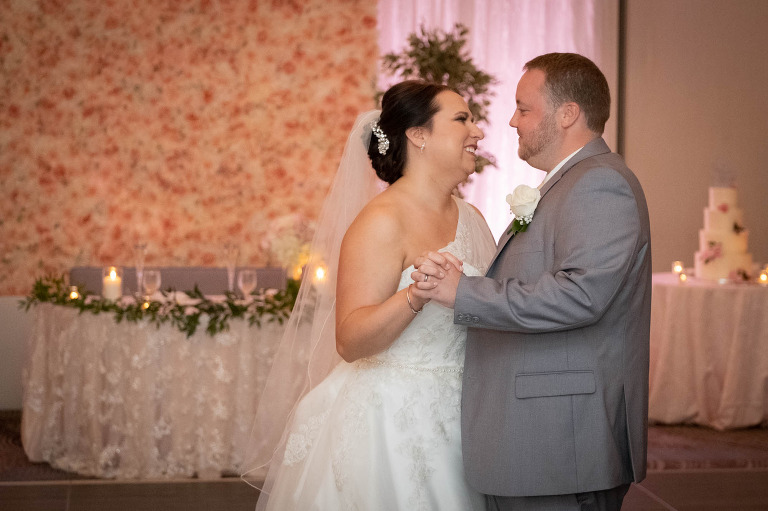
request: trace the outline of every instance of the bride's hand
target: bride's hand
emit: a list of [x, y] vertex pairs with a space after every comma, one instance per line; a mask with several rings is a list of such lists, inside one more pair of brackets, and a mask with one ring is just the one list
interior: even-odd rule
[[443, 270], [432, 261], [428, 259], [419, 261], [423, 257], [419, 257], [414, 265], [416, 269], [411, 273], [411, 277], [417, 284], [421, 283], [423, 287], [419, 289], [428, 289], [435, 286], [437, 280], [444, 278], [445, 274]]
[[411, 284], [411, 295], [421, 299], [428, 299], [450, 308], [454, 306], [458, 284], [463, 273], [455, 262], [446, 262], [447, 270], [438, 267], [432, 259], [423, 261], [419, 261], [420, 264], [417, 271], [414, 271], [411, 275], [416, 284]]
[[[417, 271], [423, 275], [429, 275], [430, 277], [443, 278], [444, 274], [443, 271], [448, 271], [452, 268], [457, 268], [461, 273], [463, 270], [463, 262], [449, 252], [433, 252], [429, 251], [416, 258], [414, 265]], [[418, 282], [425, 280], [422, 279], [413, 278]], [[423, 267], [426, 271], [422, 271]]]

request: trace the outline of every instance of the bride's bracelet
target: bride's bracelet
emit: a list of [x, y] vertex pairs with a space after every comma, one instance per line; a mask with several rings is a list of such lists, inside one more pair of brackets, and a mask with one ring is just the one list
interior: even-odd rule
[[415, 309], [412, 304], [410, 297], [410, 288], [412, 284], [406, 288], [406, 294], [407, 302], [412, 313], [414, 314], [418, 314], [424, 308], [417, 310]]

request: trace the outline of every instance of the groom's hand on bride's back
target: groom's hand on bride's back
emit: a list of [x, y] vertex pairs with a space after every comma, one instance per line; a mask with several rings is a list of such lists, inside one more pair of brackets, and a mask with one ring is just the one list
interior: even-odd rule
[[427, 252], [416, 259], [414, 265], [416, 269], [411, 275], [415, 282], [414, 294], [422, 298], [427, 298], [447, 307], [453, 307], [455, 300], [457, 286], [463, 270], [463, 263], [450, 252]]

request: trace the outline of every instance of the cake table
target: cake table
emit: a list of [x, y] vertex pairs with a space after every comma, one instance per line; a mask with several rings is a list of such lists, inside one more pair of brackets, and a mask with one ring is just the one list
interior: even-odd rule
[[649, 418], [651, 422], [671, 424], [690, 423], [721, 429], [768, 425], [768, 287], [752, 283], [721, 284], [692, 278], [681, 284], [674, 274], [653, 274], [650, 352], [650, 371]]

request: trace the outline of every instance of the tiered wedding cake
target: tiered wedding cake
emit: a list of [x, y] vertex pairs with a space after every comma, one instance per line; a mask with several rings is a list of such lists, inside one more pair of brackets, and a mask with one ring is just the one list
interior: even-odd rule
[[709, 192], [709, 202], [708, 207], [704, 209], [704, 229], [699, 231], [699, 248], [694, 257], [696, 278], [715, 280], [726, 279], [737, 280], [747, 279], [752, 268], [753, 262], [752, 255], [747, 252], [748, 242], [748, 232], [743, 226], [743, 210], [737, 207], [737, 190], [732, 187], [710, 187]]

